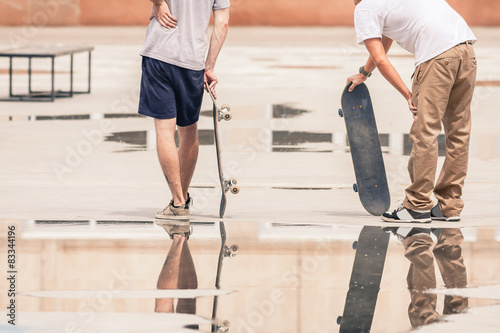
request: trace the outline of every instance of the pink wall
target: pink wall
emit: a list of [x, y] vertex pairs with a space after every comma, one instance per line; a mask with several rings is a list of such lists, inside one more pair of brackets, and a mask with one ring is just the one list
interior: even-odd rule
[[[17, 0], [15, 1], [0, 1], [0, 25], [9, 26], [31, 25], [46, 26], [104, 25], [113, 26], [146, 25], [151, 7], [150, 1], [145, 0]], [[232, 0], [231, 19], [231, 25], [241, 25], [245, 26], [258, 25], [283, 26], [352, 26], [354, 5], [351, 0]], [[500, 26], [500, 0], [447, 0], [472, 26]]]

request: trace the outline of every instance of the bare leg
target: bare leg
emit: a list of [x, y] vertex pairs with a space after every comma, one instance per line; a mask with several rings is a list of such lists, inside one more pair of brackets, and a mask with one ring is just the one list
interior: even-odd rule
[[180, 139], [179, 148], [180, 173], [180, 177], [182, 185], [182, 191], [185, 201], [187, 198], [187, 194], [192, 177], [194, 173], [197, 161], [199, 148], [198, 135], [197, 123], [186, 127], [178, 127], [179, 139]]
[[[188, 246], [187, 240], [184, 244], [181, 256], [178, 289], [198, 289], [198, 284], [197, 277], [193, 260]], [[196, 298], [193, 299], [179, 299], [177, 304], [176, 311], [178, 313], [196, 314]]]
[[[181, 257], [186, 238], [176, 234], [173, 237], [173, 242], [170, 249], [163, 267], [160, 273], [157, 283], [157, 289], [176, 289], [178, 288]], [[155, 300], [155, 312], [161, 312], [174, 313], [174, 299], [159, 298]]]
[[175, 206], [179, 206], [185, 203], [185, 198], [183, 194], [183, 189], [181, 179], [179, 156], [174, 138], [176, 125], [176, 118], [171, 119], [155, 119], [155, 123], [157, 140], [157, 151], [160, 164], [167, 181], [169, 187], [172, 194]]

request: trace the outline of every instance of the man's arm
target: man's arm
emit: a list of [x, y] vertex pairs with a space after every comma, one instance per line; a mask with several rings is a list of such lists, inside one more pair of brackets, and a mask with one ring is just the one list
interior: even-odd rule
[[[355, 87], [356, 86], [366, 81], [367, 77], [361, 73], [358, 73], [348, 78], [347, 82], [351, 82], [353, 83], [348, 91], [352, 91]], [[375, 70], [376, 66], [371, 57], [370, 55], [364, 67], [365, 71], [369, 73], [373, 72]], [[392, 45], [393, 40], [383, 35], [382, 38], [382, 43], [386, 54], [387, 54]]]
[[[393, 42], [393, 40], [383, 35], [382, 39], [382, 43], [384, 48], [385, 54], [387, 54], [391, 47]], [[367, 61], [365, 66], [365, 70], [370, 73], [376, 69], [374, 68], [378, 67], [376, 65], [370, 56]]]
[[[370, 54], [370, 58], [366, 65], [365, 70], [371, 72], [376, 67], [384, 77], [392, 85], [404, 96], [408, 103], [410, 111], [415, 115], [417, 112], [417, 108], [413, 105], [412, 94], [404, 83], [400, 76], [387, 57], [386, 52], [389, 50], [385, 47], [392, 45], [392, 39], [389, 43], [387, 39], [384, 44], [382, 39], [376, 38], [364, 40], [367, 49]], [[354, 85], [349, 88], [351, 92], [354, 88], [355, 84], [354, 83], [359, 84], [367, 79], [364, 75], [360, 73], [349, 78], [348, 81], [352, 81]], [[363, 78], [361, 82], [353, 82], [358, 80], [360, 74]]]
[[207, 57], [205, 64], [205, 82], [207, 82], [215, 98], [217, 98], [215, 90], [215, 86], [218, 81], [214, 71], [216, 61], [224, 42], [227, 35], [228, 30], [229, 18], [229, 7], [224, 9], [216, 10], [214, 12], [214, 26], [210, 40], [210, 44]]
[[164, 0], [149, 0], [154, 4], [150, 18], [150, 21], [154, 16], [162, 26], [168, 29], [177, 27], [177, 19], [171, 14], [170, 9], [167, 4]]

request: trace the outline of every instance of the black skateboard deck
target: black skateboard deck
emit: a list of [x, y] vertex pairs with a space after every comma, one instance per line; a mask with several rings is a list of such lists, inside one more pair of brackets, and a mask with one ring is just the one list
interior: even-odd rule
[[222, 163], [222, 154], [220, 145], [220, 141], [218, 127], [218, 123], [223, 119], [227, 121], [231, 119], [230, 107], [228, 105], [224, 105], [220, 108], [218, 107], [215, 99], [207, 83], [206, 82], [205, 87], [209, 94], [212, 100], [213, 104], [213, 115], [214, 131], [217, 160], [219, 178], [222, 194], [220, 203], [219, 216], [221, 219], [224, 216], [226, 207], [226, 192], [231, 190], [231, 193], [236, 194], [239, 192], [239, 188], [235, 179], [225, 179], [224, 177]]
[[343, 91], [341, 101], [342, 107], [339, 111], [339, 115], [344, 118], [356, 178], [356, 182], [353, 186], [354, 190], [359, 193], [360, 200], [365, 209], [372, 215], [380, 216], [389, 209], [390, 203], [390, 196], [385, 169], [376, 123], [372, 104], [368, 89], [364, 83], [357, 86], [352, 92], [347, 92], [351, 84], [350, 82]]
[[362, 230], [357, 241], [352, 245], [356, 250], [355, 258], [344, 310], [343, 315], [337, 318], [337, 322], [340, 326], [340, 333], [366, 333], [370, 332], [382, 276], [383, 272], [390, 234], [382, 230], [382, 227], [372, 226], [365, 226]]
[[[224, 223], [221, 220], [219, 223], [221, 239], [221, 245], [218, 260], [216, 275], [215, 285], [216, 289], [220, 289], [220, 283], [223, 261], [225, 257], [234, 257], [238, 250], [238, 245], [233, 245], [230, 247], [226, 245], [226, 232]], [[219, 323], [215, 321], [217, 321], [218, 296], [214, 296], [214, 299], [212, 313], [212, 322], [213, 320], [212, 328], [211, 332], [228, 332], [230, 324], [229, 321], [225, 320]]]

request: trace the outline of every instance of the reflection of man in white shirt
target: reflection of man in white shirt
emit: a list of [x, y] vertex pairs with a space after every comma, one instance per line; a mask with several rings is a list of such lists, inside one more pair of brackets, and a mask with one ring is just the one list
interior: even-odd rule
[[[458, 221], [464, 204], [461, 198], [464, 181], [466, 177], [471, 123], [470, 118], [470, 108], [476, 77], [476, 60], [472, 44], [477, 40], [462, 17], [443, 0], [355, 0], [355, 25], [358, 43], [366, 45], [370, 57], [359, 73], [348, 78], [348, 82], [352, 82], [350, 90], [367, 79], [375, 68], [404, 96], [415, 118], [410, 133], [412, 148], [408, 168], [412, 184], [407, 188], [404, 203], [391, 213], [385, 213], [382, 218], [386, 221], [411, 222], [429, 222], [433, 220]], [[386, 55], [392, 44], [393, 40], [414, 55], [416, 68], [414, 74], [411, 93]], [[437, 136], [441, 133], [442, 123], [445, 131], [447, 152], [446, 159], [437, 182], [435, 183], [438, 153]], [[436, 196], [441, 214], [431, 214], [432, 203], [431, 196], [432, 192]]]

